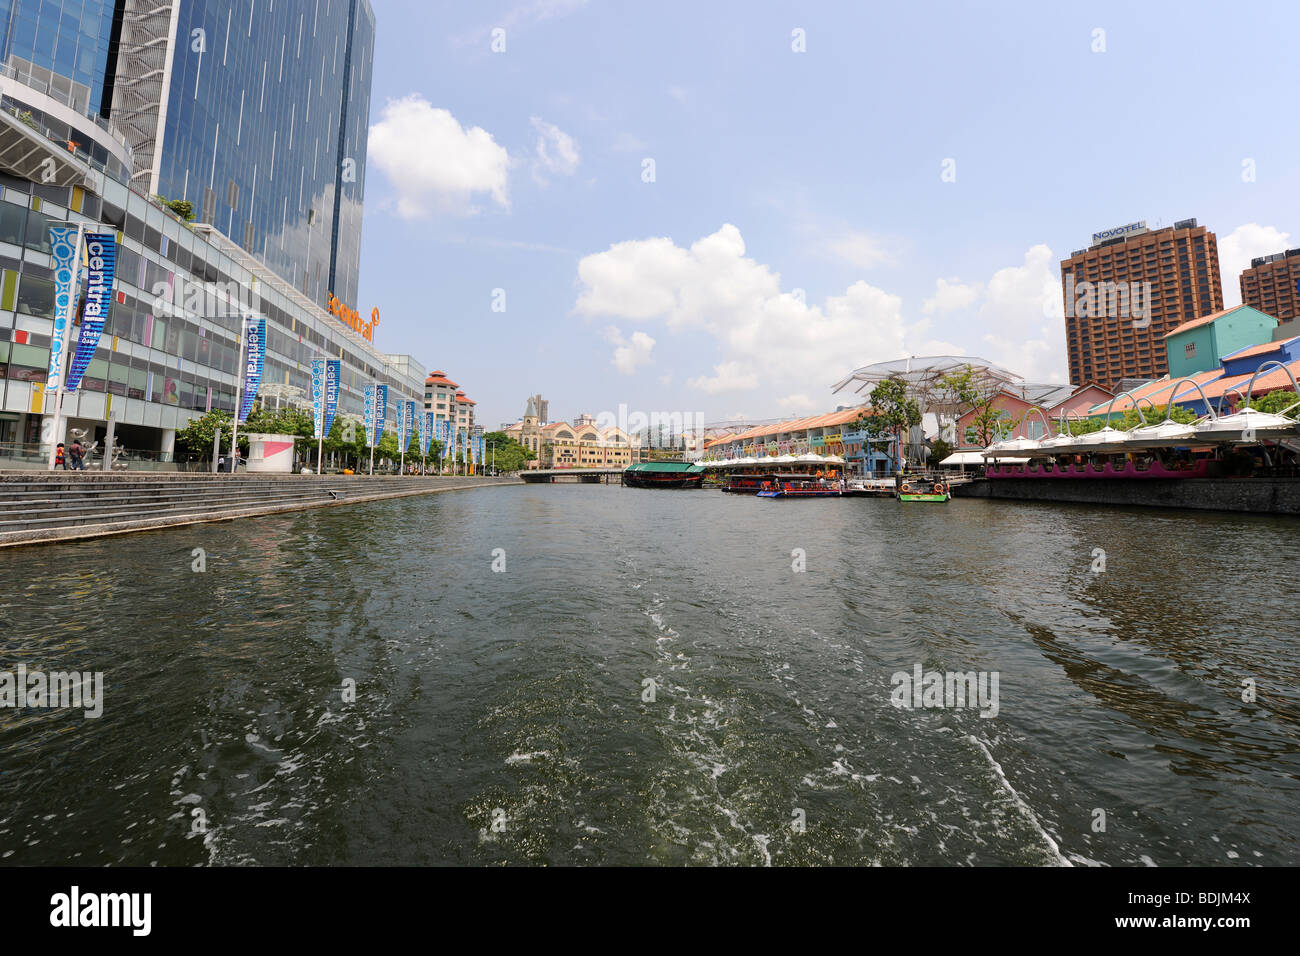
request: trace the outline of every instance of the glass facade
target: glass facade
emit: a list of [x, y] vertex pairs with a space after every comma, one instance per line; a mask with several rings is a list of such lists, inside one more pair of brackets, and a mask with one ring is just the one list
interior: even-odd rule
[[114, 0], [0, 0], [0, 18], [5, 30], [0, 42], [0, 60], [10, 74], [68, 104], [84, 115], [99, 115], [101, 111], [115, 6]]
[[[121, 183], [105, 178], [100, 196], [82, 187], [50, 187], [0, 174], [0, 441], [36, 441], [44, 405], [42, 389], [48, 367], [54, 303], [48, 227], [62, 222], [102, 224], [118, 231], [119, 255], [114, 303], [97, 352], [78, 391], [64, 401], [70, 427], [89, 427], [97, 439], [103, 435], [109, 410], [116, 414], [119, 435], [126, 447], [156, 451], [166, 445], [162, 430], [178, 428], [211, 408], [233, 411], [238, 361], [239, 309], [228, 307], [210, 292], [223, 288], [236, 289], [241, 300], [268, 317], [264, 385], [293, 385], [309, 396], [311, 358], [341, 358], [340, 412], [361, 419], [364, 385], [373, 380], [390, 384], [389, 423], [394, 421], [397, 400], [423, 401], [423, 369], [411, 369], [408, 375], [334, 317], [270, 283], [257, 280], [220, 242], [210, 240]], [[193, 298], [194, 289], [211, 291]]]
[[174, 52], [156, 191], [172, 199], [189, 199], [199, 221], [211, 223], [313, 301], [324, 305], [330, 292], [363, 313], [356, 299], [360, 253], [361, 221], [375, 21], [369, 0], [190, 0], [181, 4], [174, 40]]

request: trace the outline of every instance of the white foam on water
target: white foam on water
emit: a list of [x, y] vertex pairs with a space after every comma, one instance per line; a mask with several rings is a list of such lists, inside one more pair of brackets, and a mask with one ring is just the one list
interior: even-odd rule
[[1062, 854], [1058, 845], [1042, 826], [1036, 815], [1011, 784], [1000, 765], [983, 742], [972, 735], [966, 735], [967, 739], [978, 747], [985, 756], [999, 781], [1012, 798], [1024, 817], [1039, 834], [1062, 866], [1072, 867], [1073, 863]]
[[550, 751], [541, 750], [543, 751], [523, 752], [516, 751], [505, 759], [505, 765], [527, 764], [532, 762], [534, 758], [550, 756]]

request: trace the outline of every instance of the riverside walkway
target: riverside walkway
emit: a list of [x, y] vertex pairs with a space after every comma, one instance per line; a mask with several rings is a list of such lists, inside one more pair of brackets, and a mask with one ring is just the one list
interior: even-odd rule
[[219, 474], [177, 474], [0, 471], [0, 547], [72, 540], [198, 523], [449, 491], [519, 484], [515, 478], [386, 476]]

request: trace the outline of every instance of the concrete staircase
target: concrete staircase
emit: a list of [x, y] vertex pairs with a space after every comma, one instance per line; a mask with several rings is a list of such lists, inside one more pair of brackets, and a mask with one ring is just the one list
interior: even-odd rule
[[53, 473], [27, 472], [0, 473], [0, 546], [87, 537], [204, 521], [329, 506], [344, 503], [503, 483], [505, 479], [395, 476], [363, 476], [164, 474], [159, 475], [60, 471]]

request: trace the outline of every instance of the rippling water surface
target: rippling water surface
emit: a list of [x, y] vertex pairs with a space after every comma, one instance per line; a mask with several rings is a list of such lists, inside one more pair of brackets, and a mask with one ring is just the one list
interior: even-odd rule
[[[104, 671], [104, 713], [0, 710], [0, 862], [7, 864], [964, 864], [1247, 865], [1300, 863], [1300, 638], [1296, 622], [1300, 525], [1289, 519], [969, 501], [933, 507], [870, 499], [789, 501], [587, 485], [490, 488], [1, 553], [0, 669]], [[1000, 712], [990, 720], [969, 709], [901, 709], [890, 706], [891, 674], [924, 670], [997, 672]], [[205, 549], [207, 572], [193, 572], [194, 548]], [[1093, 573], [1095, 548], [1105, 549], [1106, 571]], [[1253, 680], [1258, 699], [1242, 702], [1243, 680]], [[504, 549], [505, 571], [493, 573], [494, 549]]]

